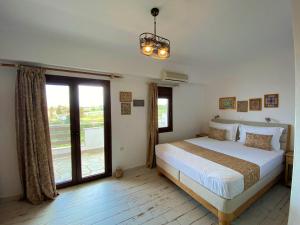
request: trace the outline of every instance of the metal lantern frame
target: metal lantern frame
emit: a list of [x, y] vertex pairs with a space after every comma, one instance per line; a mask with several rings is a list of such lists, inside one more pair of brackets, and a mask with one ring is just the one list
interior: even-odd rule
[[[151, 14], [154, 18], [154, 33], [146, 32], [140, 34], [139, 39], [141, 53], [147, 56], [150, 56], [157, 59], [166, 59], [170, 57], [170, 40], [167, 39], [163, 37], [156, 35], [156, 17], [159, 13], [159, 9], [157, 8], [152, 8], [151, 10]], [[150, 46], [153, 50], [151, 54], [145, 54], [142, 49], [146, 46]], [[165, 50], [166, 52], [166, 56], [160, 56], [159, 53], [160, 50]]]

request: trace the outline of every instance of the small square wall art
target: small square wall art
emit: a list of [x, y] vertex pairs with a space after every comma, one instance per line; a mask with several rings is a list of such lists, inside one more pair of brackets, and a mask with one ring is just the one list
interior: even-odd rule
[[262, 109], [262, 98], [252, 98], [254, 99], [249, 99], [249, 110], [252, 111], [261, 111]]
[[132, 92], [127, 92], [124, 91], [120, 92], [120, 102], [132, 102]]
[[121, 115], [130, 115], [131, 113], [131, 103], [121, 103]]
[[279, 106], [279, 94], [267, 94], [265, 95], [264, 96], [264, 107], [267, 108], [278, 108]]
[[248, 112], [248, 101], [237, 101], [237, 112]]
[[236, 107], [236, 97], [222, 97], [224, 98], [219, 98], [219, 109], [235, 109]]

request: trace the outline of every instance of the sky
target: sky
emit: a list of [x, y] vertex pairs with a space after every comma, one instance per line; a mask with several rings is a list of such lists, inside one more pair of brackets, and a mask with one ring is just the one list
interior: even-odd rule
[[[80, 107], [90, 107], [103, 106], [103, 87], [97, 86], [91, 86], [79, 85], [79, 101]], [[69, 86], [65, 85], [46, 85], [47, 103], [48, 107], [52, 107], [60, 105], [61, 106], [69, 106]]]
[[168, 99], [164, 98], [158, 98], [158, 105], [163, 105], [164, 106], [168, 104]]

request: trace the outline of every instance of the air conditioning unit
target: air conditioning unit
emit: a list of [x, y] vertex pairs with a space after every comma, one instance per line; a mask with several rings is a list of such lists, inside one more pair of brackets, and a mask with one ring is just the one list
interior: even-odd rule
[[184, 83], [188, 82], [188, 75], [180, 73], [174, 72], [163, 70], [162, 69], [161, 76], [162, 81], [166, 81], [178, 83]]

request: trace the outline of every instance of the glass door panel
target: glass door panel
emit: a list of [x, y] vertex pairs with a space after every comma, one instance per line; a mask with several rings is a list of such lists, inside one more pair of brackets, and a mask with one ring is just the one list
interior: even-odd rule
[[81, 160], [81, 170], [82, 178], [89, 177], [105, 173], [105, 163], [104, 140], [105, 140], [104, 133], [104, 92], [102, 86], [84, 85], [78, 85], [79, 106], [80, 136]]
[[46, 91], [48, 110], [48, 114], [50, 133], [52, 154], [53, 158], [54, 169], [55, 181], [58, 184], [72, 181], [72, 168], [71, 145], [70, 120], [70, 97], [69, 95], [70, 91], [68, 85], [52, 85], [46, 84]]

